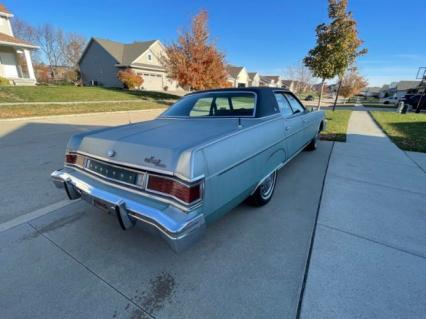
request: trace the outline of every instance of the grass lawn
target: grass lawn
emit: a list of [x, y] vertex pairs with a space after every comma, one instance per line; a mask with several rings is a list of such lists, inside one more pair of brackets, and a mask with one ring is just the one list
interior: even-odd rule
[[384, 131], [400, 149], [409, 151], [426, 152], [426, 114], [419, 114], [413, 113], [401, 114], [397, 113], [373, 111], [374, 112], [369, 112]]
[[337, 110], [335, 111], [327, 110], [325, 114], [327, 121], [327, 126], [325, 131], [322, 131], [320, 136], [321, 140], [338, 141], [342, 142], [346, 141], [346, 134], [349, 118], [352, 111], [350, 110]]
[[148, 100], [146, 101], [123, 102], [88, 104], [64, 104], [58, 105], [52, 104], [30, 105], [26, 105], [0, 106], [0, 119], [15, 118], [25, 117], [57, 115], [86, 113], [136, 110], [163, 108], [168, 106], [173, 102]]
[[170, 99], [176, 99], [177, 96], [165, 93], [144, 91], [130, 91], [118, 89], [113, 89], [98, 87], [55, 86], [33, 86], [29, 87], [21, 86], [7, 86], [5, 87], [0, 87], [0, 102], [58, 102], [81, 101], [92, 101], [109, 100], [113, 101], [128, 100], [154, 100], [161, 99], [165, 100]]

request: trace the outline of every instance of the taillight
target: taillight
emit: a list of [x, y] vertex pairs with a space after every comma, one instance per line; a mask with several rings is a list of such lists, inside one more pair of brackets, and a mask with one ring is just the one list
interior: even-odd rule
[[76, 164], [77, 160], [77, 154], [69, 153], [68, 152], [65, 156], [65, 163], [68, 164]]
[[163, 194], [166, 196], [171, 196], [176, 198], [188, 204], [195, 202], [201, 198], [201, 184], [191, 185], [187, 185], [169, 178], [167, 178], [155, 175], [149, 175], [148, 180], [147, 186], [147, 190], [149, 190]]

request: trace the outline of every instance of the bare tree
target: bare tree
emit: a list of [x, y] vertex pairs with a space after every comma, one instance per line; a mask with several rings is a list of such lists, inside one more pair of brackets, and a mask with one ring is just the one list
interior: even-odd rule
[[13, 21], [13, 25], [14, 33], [16, 37], [39, 46], [41, 50], [33, 50], [33, 60], [35, 65], [40, 65], [44, 61], [47, 63], [52, 77], [57, 78], [57, 72], [56, 67], [61, 66], [67, 66], [73, 68], [72, 72], [77, 72], [76, 65], [83, 51], [86, 41], [84, 37], [75, 33], [66, 33], [60, 28], [47, 24], [41, 25], [37, 27], [32, 26], [16, 17]]
[[[15, 18], [12, 20], [14, 36], [18, 38], [19, 39], [32, 43], [36, 44], [36, 32], [37, 32], [35, 28], [24, 21], [18, 18]], [[36, 64], [41, 64], [41, 59], [40, 52], [37, 50], [31, 50], [31, 54], [33, 63]]]
[[36, 28], [35, 38], [36, 42], [40, 49], [44, 54], [46, 58], [50, 68], [51, 73], [53, 78], [57, 78], [56, 67], [65, 64], [65, 60], [61, 50], [61, 40], [64, 36], [62, 29], [57, 28], [49, 24], [45, 24]]
[[78, 34], [74, 33], [64, 33], [59, 39], [59, 45], [63, 58], [65, 65], [74, 68], [76, 68], [79, 59], [84, 49], [86, 43], [86, 39], [82, 36]]
[[299, 94], [308, 91], [312, 87], [313, 83], [313, 76], [311, 71], [302, 63], [298, 63], [287, 67], [285, 74], [289, 79], [294, 81], [294, 91]]

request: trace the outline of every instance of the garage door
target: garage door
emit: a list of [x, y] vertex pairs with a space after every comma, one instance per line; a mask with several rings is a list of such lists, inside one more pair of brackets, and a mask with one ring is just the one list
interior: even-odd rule
[[144, 80], [143, 87], [146, 90], [163, 90], [163, 84], [162, 75], [158, 74], [145, 73], [143, 74], [142, 75]]

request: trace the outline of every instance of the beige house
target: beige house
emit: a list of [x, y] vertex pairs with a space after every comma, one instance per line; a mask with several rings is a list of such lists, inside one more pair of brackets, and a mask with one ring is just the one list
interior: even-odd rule
[[10, 19], [14, 16], [6, 9], [4, 5], [0, 4], [0, 77], [7, 78], [12, 85], [36, 85], [36, 80], [31, 59], [31, 50], [37, 49], [38, 47], [27, 42], [14, 37]]
[[228, 75], [227, 81], [230, 83], [232, 87], [248, 87], [249, 85], [249, 75], [247, 70], [245, 67], [239, 66], [227, 65], [226, 68]]
[[253, 87], [257, 87], [260, 86], [260, 76], [258, 72], [250, 72], [248, 73], [249, 77], [249, 86]]
[[280, 87], [282, 86], [281, 77], [279, 76], [272, 75], [262, 76], [261, 74], [260, 79], [260, 86], [273, 87]]
[[117, 72], [123, 69], [129, 68], [143, 77], [144, 82], [141, 88], [148, 90], [153, 90], [157, 91], [170, 90], [174, 91], [179, 89], [177, 82], [170, 79], [161, 61], [165, 54], [165, 49], [162, 43], [158, 40], [140, 42], [136, 42], [129, 44], [123, 44], [118, 42], [96, 38], [91, 39], [83, 52], [78, 63], [80, 69], [83, 85], [98, 85], [108, 87], [123, 87], [122, 83], [117, 78]]

